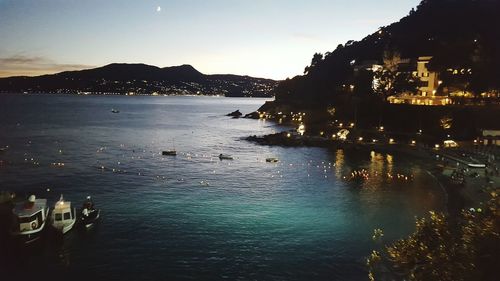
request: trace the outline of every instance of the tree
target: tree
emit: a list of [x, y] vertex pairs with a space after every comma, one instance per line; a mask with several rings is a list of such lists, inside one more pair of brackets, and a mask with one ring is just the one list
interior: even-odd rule
[[357, 73], [354, 77], [353, 83], [354, 89], [353, 93], [357, 96], [365, 96], [369, 95], [373, 93], [373, 72], [368, 70], [362, 69]]
[[385, 51], [383, 59], [384, 65], [376, 71], [375, 70], [374, 77], [376, 82], [374, 85], [375, 92], [381, 95], [385, 99], [390, 96], [406, 92], [412, 93], [416, 93], [417, 89], [417, 80], [411, 72], [405, 71], [400, 71], [399, 68], [402, 62], [401, 56], [398, 51]]
[[[500, 198], [496, 190], [491, 193], [491, 198], [483, 207], [464, 210], [458, 218], [454, 219], [441, 213], [431, 212], [429, 218], [416, 219], [416, 231], [407, 238], [399, 240], [379, 251], [374, 251], [367, 259], [370, 280], [434, 280], [438, 281], [497, 280], [497, 271], [500, 265]], [[375, 230], [374, 240], [380, 240], [383, 235], [380, 230]]]
[[385, 52], [384, 50], [383, 58], [384, 68], [388, 71], [392, 72], [396, 72], [398, 69], [398, 67], [402, 60], [401, 58], [401, 54], [397, 51], [393, 50], [386, 50]]
[[306, 75], [313, 69], [323, 61], [323, 54], [319, 53], [315, 53], [312, 58], [310, 66], [306, 66], [304, 72]]

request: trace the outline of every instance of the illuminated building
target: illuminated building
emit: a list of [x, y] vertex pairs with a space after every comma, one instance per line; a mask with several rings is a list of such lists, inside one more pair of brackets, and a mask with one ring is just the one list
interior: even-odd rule
[[436, 95], [438, 87], [442, 83], [439, 79], [439, 73], [428, 70], [427, 65], [433, 57], [431, 56], [422, 56], [418, 58], [416, 65], [416, 71], [413, 71], [413, 75], [418, 79], [418, 93], [415, 95], [407, 93], [388, 97], [389, 103], [398, 104], [427, 105], [446, 105], [451, 104], [451, 99], [447, 96], [442, 96]]

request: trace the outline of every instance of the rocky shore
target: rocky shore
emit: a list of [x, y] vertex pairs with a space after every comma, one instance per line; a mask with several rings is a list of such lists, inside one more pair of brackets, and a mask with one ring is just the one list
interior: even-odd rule
[[257, 143], [261, 145], [278, 146], [290, 147], [297, 146], [303, 146], [320, 147], [333, 148], [356, 149], [369, 151], [374, 150], [378, 152], [389, 153], [404, 153], [416, 157], [421, 157], [428, 158], [435, 155], [431, 149], [421, 146], [401, 144], [388, 144], [379, 142], [345, 141], [318, 136], [301, 135], [292, 130], [293, 131], [286, 131], [273, 134], [258, 136], [256, 135], [245, 137], [244, 140]]

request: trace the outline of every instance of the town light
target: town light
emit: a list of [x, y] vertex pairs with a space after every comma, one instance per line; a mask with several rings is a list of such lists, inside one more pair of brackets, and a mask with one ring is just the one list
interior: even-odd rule
[[305, 127], [302, 123], [301, 126], [300, 124], [297, 130], [297, 132], [301, 134], [302, 136], [305, 132]]

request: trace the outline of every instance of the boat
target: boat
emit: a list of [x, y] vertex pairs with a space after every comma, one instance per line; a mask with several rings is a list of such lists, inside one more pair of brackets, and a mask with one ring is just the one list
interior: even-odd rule
[[64, 201], [62, 194], [58, 202], [56, 202], [53, 210], [51, 216], [51, 223], [54, 228], [64, 234], [72, 229], [75, 224], [76, 220], [76, 208], [71, 208], [71, 202], [67, 201]]
[[15, 223], [11, 231], [11, 235], [21, 240], [25, 243], [30, 243], [39, 239], [43, 229], [44, 229], [49, 212], [49, 208], [47, 206], [47, 199], [37, 199], [34, 195], [30, 195], [27, 201], [23, 202], [17, 202], [13, 210], [13, 214], [15, 218]]
[[119, 113], [120, 111], [116, 109], [112, 109], [111, 112], [114, 113]]
[[266, 158], [266, 162], [275, 163], [279, 161], [279, 159], [275, 157], [268, 157], [270, 158]]
[[167, 150], [163, 151], [162, 150], [162, 155], [169, 156], [176, 156], [177, 154], [175, 147], [174, 141], [172, 139], [172, 149]]
[[170, 150], [162, 151], [162, 155], [171, 156], [176, 156], [177, 154], [176, 150], [172, 150], [174, 149]]
[[485, 164], [469, 163], [468, 162], [468, 167], [473, 168], [486, 168], [486, 165]]
[[90, 196], [87, 196], [86, 200], [83, 204], [81, 212], [80, 223], [81, 225], [87, 229], [93, 227], [98, 220], [99, 220], [100, 214], [100, 210], [95, 208]]
[[222, 160], [231, 160], [235, 159], [230, 155], [228, 154], [221, 154], [223, 153], [219, 154], [219, 159]]

